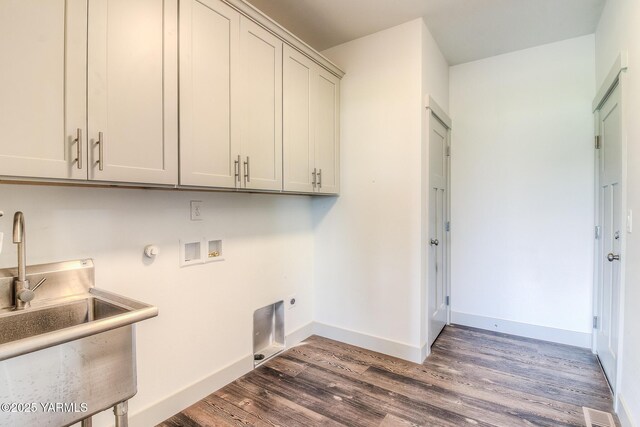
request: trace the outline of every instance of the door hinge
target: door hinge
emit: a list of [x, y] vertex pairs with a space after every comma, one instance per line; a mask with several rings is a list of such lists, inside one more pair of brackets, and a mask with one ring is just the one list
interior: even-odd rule
[[448, 157], [452, 156], [451, 155], [451, 149], [450, 145], [448, 145], [446, 146], [445, 155]]
[[450, 296], [446, 296], [445, 301], [445, 303], [448, 307], [450, 304]]
[[596, 135], [595, 138], [595, 149], [600, 149], [601, 147], [600, 135]]
[[598, 318], [599, 317], [595, 316], [593, 318], [593, 329], [598, 329]]
[[595, 226], [595, 238], [596, 240], [600, 239], [601, 233], [601, 227], [599, 226]]
[[450, 221], [447, 221], [445, 224], [445, 231], [449, 232], [450, 230]]

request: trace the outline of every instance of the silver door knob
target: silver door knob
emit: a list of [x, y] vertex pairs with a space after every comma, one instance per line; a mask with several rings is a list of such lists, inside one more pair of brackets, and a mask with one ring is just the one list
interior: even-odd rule
[[434, 245], [437, 246], [439, 245], [439, 243], [438, 239], [432, 239], [431, 238], [430, 243], [432, 246]]
[[609, 253], [607, 256], [607, 260], [610, 262], [613, 262], [615, 260], [620, 260], [620, 255], [618, 254]]

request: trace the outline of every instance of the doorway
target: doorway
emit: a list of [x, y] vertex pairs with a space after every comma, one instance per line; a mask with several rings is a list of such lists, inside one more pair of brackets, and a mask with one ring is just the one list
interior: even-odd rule
[[429, 181], [428, 188], [428, 233], [427, 237], [428, 253], [427, 305], [428, 309], [428, 346], [432, 345], [449, 320], [449, 289], [450, 241], [449, 236], [450, 224], [449, 220], [450, 206], [450, 137], [451, 121], [443, 110], [430, 98], [427, 111], [428, 119]]
[[625, 227], [624, 213], [625, 209], [625, 198], [623, 180], [624, 164], [623, 117], [621, 97], [622, 85], [619, 72], [609, 73], [615, 78], [604, 86], [595, 102], [596, 144], [596, 212], [597, 222], [596, 229], [594, 315], [594, 348], [611, 387], [615, 393], [617, 384], [618, 362], [621, 346], [621, 296], [623, 283]]

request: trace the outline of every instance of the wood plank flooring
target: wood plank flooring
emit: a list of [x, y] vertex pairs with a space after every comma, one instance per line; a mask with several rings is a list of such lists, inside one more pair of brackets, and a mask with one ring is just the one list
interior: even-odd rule
[[596, 359], [588, 350], [459, 326], [447, 326], [433, 346], [432, 353], [422, 365], [412, 363], [328, 339], [314, 336], [160, 424], [160, 427], [251, 426], [382, 426], [447, 426], [585, 426], [582, 405], [612, 413], [612, 396]]

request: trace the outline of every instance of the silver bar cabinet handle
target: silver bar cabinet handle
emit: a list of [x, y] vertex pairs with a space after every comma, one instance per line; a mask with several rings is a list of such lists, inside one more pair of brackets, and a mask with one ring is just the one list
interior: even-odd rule
[[246, 181], [246, 182], [250, 182], [250, 159], [248, 155], [244, 164], [244, 177]]
[[239, 182], [241, 181], [240, 172], [240, 167], [241, 157], [239, 154], [237, 157], [237, 160], [234, 161], [234, 165], [235, 181], [236, 179], [238, 183]]
[[75, 137], [74, 141], [76, 144], [77, 157], [76, 160], [77, 167], [78, 169], [82, 169], [83, 168], [82, 159], [82, 130], [81, 128], [77, 128], [77, 132], [76, 139]]
[[96, 162], [99, 166], [99, 170], [103, 172], [104, 166], [104, 153], [103, 149], [104, 143], [103, 136], [103, 132], [99, 132], [98, 135], [98, 139], [97, 144], [99, 147], [99, 156], [97, 161]]
[[314, 189], [316, 187], [317, 179], [317, 175], [316, 168], [314, 168], [312, 174], [313, 179], [312, 181], [312, 185]]
[[322, 169], [319, 169], [317, 174], [318, 180], [318, 188], [322, 188]]

